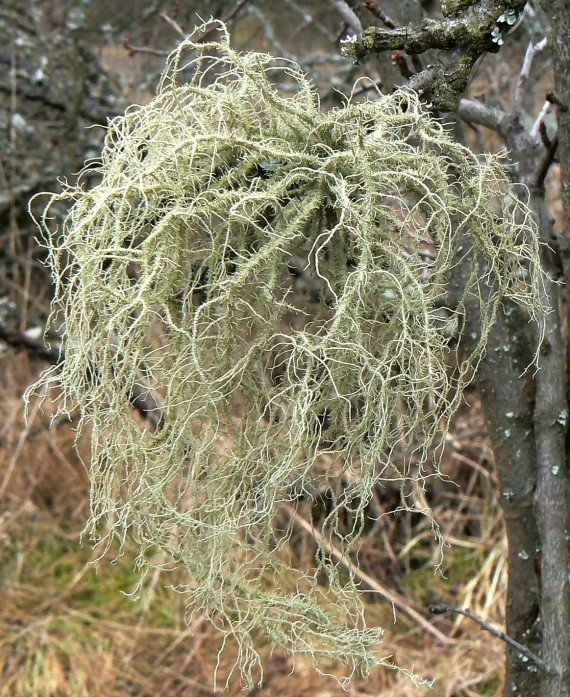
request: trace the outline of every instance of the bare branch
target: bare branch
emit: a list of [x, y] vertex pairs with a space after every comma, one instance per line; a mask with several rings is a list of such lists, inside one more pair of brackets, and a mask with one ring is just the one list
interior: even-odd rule
[[538, 138], [540, 130], [540, 124], [544, 122], [544, 119], [549, 112], [551, 107], [551, 102], [547, 99], [544, 103], [532, 127], [529, 132], [530, 137], [534, 140]]
[[[28, 354], [47, 361], [54, 365], [59, 364], [65, 357], [63, 348], [59, 342], [48, 345], [41, 336], [37, 337], [32, 331], [22, 332], [12, 329], [0, 321], [0, 341], [11, 348], [24, 351]], [[160, 428], [162, 424], [161, 401], [157, 393], [145, 388], [142, 384], [136, 384], [130, 393], [130, 400], [132, 407], [137, 410], [142, 417], [156, 428]]]
[[180, 25], [173, 19], [165, 13], [161, 13], [160, 17], [169, 24], [182, 39], [186, 38], [186, 34]]
[[559, 142], [558, 134], [550, 142], [550, 144], [538, 166], [535, 181], [535, 186], [537, 190], [541, 190], [544, 188], [546, 177], [551, 167], [554, 162]]
[[457, 114], [463, 119], [469, 123], [483, 126], [499, 133], [503, 133], [507, 122], [511, 116], [498, 108], [488, 106], [478, 100], [463, 98], [460, 102], [457, 109]]
[[548, 671], [548, 667], [544, 661], [529, 649], [512, 638], [503, 631], [496, 628], [491, 625], [474, 613], [467, 609], [434, 606], [427, 609], [433, 614], [442, 614], [451, 613], [460, 614], [469, 618], [476, 622], [485, 630], [512, 646], [546, 672]]
[[348, 3], [353, 10], [362, 9], [366, 10], [383, 23], [387, 28], [395, 28], [398, 26], [378, 5], [377, 0], [348, 0]]
[[[522, 12], [527, 0], [513, 0], [507, 3], [496, 0], [482, 0], [478, 2], [462, 0], [441, 4], [445, 16], [443, 20], [426, 19], [416, 26], [374, 26], [343, 40], [343, 54], [358, 61], [364, 60], [368, 55], [389, 50], [403, 50], [410, 54], [420, 54], [430, 49], [435, 49], [447, 53], [448, 60], [432, 73], [432, 101], [437, 108], [446, 111], [453, 111], [466, 88], [473, 67], [480, 56], [487, 52], [496, 52], [513, 24]], [[341, 0], [331, 0], [337, 4]]]
[[[144, 53], [157, 56], [168, 56], [171, 50], [165, 50], [155, 49], [151, 47], [135, 46], [130, 43], [128, 36], [123, 43], [124, 48], [127, 50], [130, 56], [136, 53]], [[186, 38], [187, 34], [179, 24], [175, 20], [165, 13], [161, 13], [160, 17], [168, 23], [182, 39]], [[227, 24], [237, 16], [241, 10], [245, 7], [249, 0], [239, 0], [232, 10], [224, 17], [222, 21]], [[204, 33], [200, 40], [206, 40], [215, 30], [213, 29]], [[175, 6], [175, 12], [178, 10]]]
[[436, 78], [436, 70], [431, 66], [418, 73], [411, 78], [408, 83], [408, 87], [422, 96], [430, 90]]
[[329, 0], [335, 7], [351, 30], [357, 33], [361, 33], [363, 31], [363, 27], [361, 21], [345, 0]]
[[545, 38], [535, 44], [529, 42], [518, 79], [515, 87], [513, 99], [513, 111], [518, 114], [521, 109], [522, 97], [525, 91], [527, 85], [528, 79], [535, 56], [543, 50], [547, 43], [547, 39]]
[[130, 39], [126, 37], [123, 42], [123, 46], [127, 51], [131, 58], [135, 53], [142, 53], [162, 57], [169, 55], [169, 51], [156, 49], [149, 47], [140, 46], [136, 46], [130, 43]]

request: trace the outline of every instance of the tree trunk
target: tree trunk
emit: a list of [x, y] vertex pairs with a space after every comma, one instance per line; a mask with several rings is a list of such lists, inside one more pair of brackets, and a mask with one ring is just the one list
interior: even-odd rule
[[[543, 686], [542, 697], [567, 697], [570, 693], [570, 560], [567, 538], [570, 522], [569, 472], [563, 439], [567, 436], [568, 400], [562, 400], [552, 383], [557, 377], [562, 381], [568, 371], [568, 357], [560, 338], [560, 327], [553, 326], [547, 334], [543, 350], [544, 376], [542, 394], [537, 391], [536, 433], [543, 436], [543, 447], [539, 449], [539, 474], [536, 500], [541, 529], [543, 560], [542, 583], [543, 658], [553, 669]], [[562, 232], [559, 242], [566, 285], [568, 290], [570, 279], [570, 13], [570, 5], [567, 0], [542, 0], [541, 8], [550, 21], [551, 33], [549, 41], [553, 64], [555, 83], [554, 103], [558, 106], [558, 154], [560, 163], [563, 206]], [[551, 296], [557, 298], [557, 289], [550, 287]], [[543, 209], [542, 218], [547, 215]]]
[[[532, 376], [527, 370], [532, 361], [529, 341], [525, 332], [526, 322], [521, 309], [512, 303], [505, 303], [504, 309], [499, 312], [489, 337], [486, 353], [479, 364], [476, 380], [480, 393], [483, 412], [493, 450], [508, 543], [508, 580], [506, 610], [506, 634], [536, 653], [540, 652], [541, 631], [539, 619], [540, 605], [539, 580], [535, 571], [535, 561], [540, 545], [533, 498], [537, 472], [533, 419], [535, 384]], [[537, 671], [529, 670], [528, 659], [507, 644], [505, 695], [539, 695], [542, 675]], [[466, 325], [460, 348], [470, 354], [477, 342], [479, 327], [479, 301], [473, 297], [466, 307]], [[450, 300], [454, 303], [463, 291], [463, 280], [467, 271], [462, 268], [469, 263], [464, 256], [456, 265], [451, 282]]]
[[[533, 417], [534, 390], [532, 376], [525, 372], [531, 361], [528, 341], [524, 333], [525, 321], [519, 307], [509, 304], [499, 316], [490, 336], [486, 355], [479, 368], [477, 380], [490, 439], [492, 444], [500, 487], [500, 500], [504, 515], [508, 544], [508, 579], [506, 613], [506, 631], [509, 636], [536, 653], [540, 651], [540, 628], [537, 622], [540, 608], [539, 581], [534, 567], [539, 547], [538, 530], [533, 505], [533, 496], [536, 484], [536, 465]], [[529, 661], [512, 647], [507, 645], [505, 694], [539, 695], [541, 674], [537, 671], [529, 671]]]
[[542, 10], [550, 22], [551, 32], [549, 43], [553, 64], [555, 87], [554, 102], [558, 107], [558, 135], [559, 139], [558, 154], [561, 170], [561, 181], [562, 197], [564, 206], [562, 232], [559, 242], [567, 288], [570, 277], [570, 69], [570, 3], [566, 0], [541, 0]]

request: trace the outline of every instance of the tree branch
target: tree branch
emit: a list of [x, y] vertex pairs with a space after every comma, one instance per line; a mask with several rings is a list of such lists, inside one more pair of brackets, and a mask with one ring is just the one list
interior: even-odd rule
[[447, 53], [447, 61], [442, 56], [433, 76], [431, 87], [434, 106], [444, 111], [453, 111], [466, 88], [473, 66], [480, 56], [487, 52], [496, 52], [513, 24], [522, 12], [527, 0], [480, 0], [480, 2], [457, 0], [441, 4], [445, 16], [443, 20], [426, 19], [416, 26], [374, 26], [347, 38], [342, 41], [342, 51], [345, 56], [361, 61], [371, 54], [392, 50], [403, 50], [410, 54], [419, 54], [431, 49]]
[[469, 618], [476, 622], [485, 630], [514, 647], [519, 652], [531, 660], [544, 671], [547, 672], [548, 668], [544, 661], [533, 652], [515, 640], [503, 631], [492, 626], [474, 613], [467, 609], [455, 608], [444, 606], [431, 606], [427, 610], [433, 614], [442, 614], [451, 613], [460, 614]]
[[490, 107], [478, 100], [463, 98], [459, 103], [457, 110], [457, 114], [466, 121], [470, 123], [484, 126], [503, 135], [510, 115], [498, 108]]
[[354, 31], [358, 33], [363, 31], [362, 23], [356, 14], [345, 0], [329, 0], [334, 5], [341, 16], [348, 26]]
[[[41, 359], [45, 360], [54, 365], [58, 364], [64, 360], [64, 348], [59, 344], [49, 347], [42, 338], [36, 338], [25, 332], [16, 331], [9, 328], [2, 322], [0, 322], [0, 340], [13, 349], [25, 351], [29, 354]], [[133, 407], [144, 419], [158, 429], [162, 427], [162, 417], [159, 396], [138, 383], [131, 391], [130, 400]]]

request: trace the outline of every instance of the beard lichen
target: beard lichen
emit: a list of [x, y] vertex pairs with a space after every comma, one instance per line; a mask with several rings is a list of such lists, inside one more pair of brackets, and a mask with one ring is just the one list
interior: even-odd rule
[[[40, 223], [47, 236], [55, 288], [52, 321], [64, 327], [64, 357], [42, 380], [63, 395], [62, 410], [78, 407], [80, 429], [87, 424], [92, 428], [90, 532], [103, 547], [129, 536], [139, 545], [142, 577], [158, 562], [184, 569], [189, 613], [205, 615], [238, 645], [238, 662], [249, 685], [261, 666], [254, 639], [261, 630], [274, 645], [321, 660], [340, 659], [364, 674], [376, 665], [391, 665], [377, 653], [383, 630], [366, 626], [356, 577], [323, 547], [315, 554], [313, 568], [296, 569], [288, 541], [293, 528], [279, 509], [313, 497], [341, 475], [346, 485], [334, 495], [317, 535], [354, 560], [363, 531], [365, 508], [379, 482], [391, 479], [402, 486], [402, 506], [432, 515], [413, 493], [438, 472], [439, 434], [460, 402], [461, 393], [482, 354], [490, 328], [505, 296], [525, 306], [531, 319], [540, 319], [540, 268], [534, 224], [529, 211], [513, 192], [498, 156], [477, 157], [458, 143], [423, 109], [416, 95], [405, 90], [324, 112], [313, 87], [297, 65], [262, 54], [234, 52], [224, 25], [218, 24], [215, 39], [201, 42], [199, 30], [171, 54], [155, 98], [145, 106], [133, 107], [110, 123], [100, 165], [101, 182], [89, 190], [80, 182], [51, 199], [70, 206], [61, 230], [53, 231], [48, 210]], [[468, 357], [453, 353], [465, 327], [465, 306], [469, 296], [482, 297], [478, 346]], [[468, 238], [472, 263], [459, 305], [446, 308], [446, 286]], [[132, 397], [136, 390], [161, 396], [160, 426], [154, 430], [133, 412]], [[339, 516], [349, 508], [353, 524], [342, 527]], [[300, 281], [311, 287], [301, 295]]]

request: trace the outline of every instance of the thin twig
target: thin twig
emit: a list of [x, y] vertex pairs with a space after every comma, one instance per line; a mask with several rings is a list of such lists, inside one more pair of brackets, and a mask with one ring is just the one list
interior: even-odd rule
[[232, 10], [225, 16], [223, 20], [226, 24], [235, 18], [242, 8], [247, 4], [249, 0], [240, 0]]
[[336, 39], [335, 34], [328, 29], [323, 23], [319, 21], [303, 7], [293, 0], [284, 0], [284, 4], [302, 17], [303, 23], [295, 30], [295, 34], [298, 34], [300, 30], [310, 26], [313, 29], [315, 29], [325, 36], [326, 40], [330, 43], [334, 44], [339, 39]]
[[545, 179], [555, 159], [556, 153], [558, 146], [558, 134], [556, 134], [554, 138], [551, 140], [550, 145], [547, 149], [543, 157], [539, 163], [535, 180], [535, 185], [538, 190], [541, 190], [544, 186]]
[[[240, 0], [236, 5], [227, 15], [222, 18], [223, 23], [227, 24], [237, 16], [237, 15], [250, 0]], [[215, 23], [211, 28], [204, 32], [200, 37], [200, 41], [203, 42], [204, 41], [216, 32], [219, 29]]]
[[539, 137], [539, 133], [540, 127], [548, 113], [551, 107], [551, 102], [547, 99], [544, 103], [529, 132], [529, 137], [535, 140]]
[[186, 33], [178, 23], [164, 12], [160, 14], [161, 18], [169, 24], [182, 39], [186, 39]]
[[362, 33], [363, 27], [359, 18], [345, 0], [329, 0], [336, 8], [343, 19], [349, 26], [352, 31], [358, 34]]
[[427, 608], [430, 613], [437, 615], [449, 613], [460, 614], [469, 618], [478, 623], [482, 628], [510, 645], [537, 665], [545, 672], [549, 671], [548, 667], [544, 661], [529, 649], [522, 645], [504, 632], [494, 627], [468, 609], [454, 608], [443, 606], [432, 606]]
[[535, 44], [529, 42], [514, 91], [513, 102], [513, 112], [519, 114], [521, 110], [522, 97], [525, 93], [527, 83], [535, 56], [545, 48], [547, 41], [546, 37]]
[[275, 33], [273, 24], [265, 14], [257, 7], [254, 5], [249, 8], [249, 14], [257, 19], [261, 26], [266, 42], [273, 47], [275, 54], [299, 64], [301, 62], [299, 58], [285, 47], [279, 40]]
[[388, 17], [382, 9], [378, 7], [376, 0], [364, 0], [363, 7], [373, 14], [376, 17], [388, 28], [395, 29], [397, 25], [390, 17]]
[[405, 53], [399, 50], [394, 52], [391, 56], [391, 61], [397, 68], [404, 79], [408, 80], [412, 77], [413, 73], [408, 64]]
[[386, 588], [351, 562], [344, 554], [324, 538], [322, 534], [311, 525], [287, 503], [281, 503], [281, 507], [290, 517], [297, 524], [312, 536], [326, 552], [334, 557], [357, 578], [363, 582], [372, 590], [380, 594], [390, 602], [411, 617], [414, 621], [444, 644], [454, 643], [449, 637], [444, 634], [409, 605], [404, 598], [397, 593]]
[[552, 146], [552, 142], [548, 135], [546, 124], [544, 120], [542, 120], [539, 125], [539, 133], [542, 143], [546, 149], [550, 149]]
[[130, 40], [127, 36], [123, 42], [123, 46], [127, 51], [131, 58], [135, 53], [140, 53], [163, 57], [168, 55], [169, 51], [162, 50], [146, 47], [136, 46], [130, 43]]
[[[136, 53], [143, 53], [161, 57], [162, 56], [169, 56], [170, 50], [161, 50], [148, 47], [134, 46], [127, 37], [122, 44], [127, 51], [130, 57]], [[236, 17], [249, 0], [240, 0], [236, 5], [222, 20], [226, 24]], [[187, 35], [179, 24], [165, 13], [161, 13], [161, 18], [168, 22], [179, 35], [184, 39]], [[209, 36], [217, 31], [217, 26], [215, 25], [200, 36], [200, 41], [206, 40]]]

